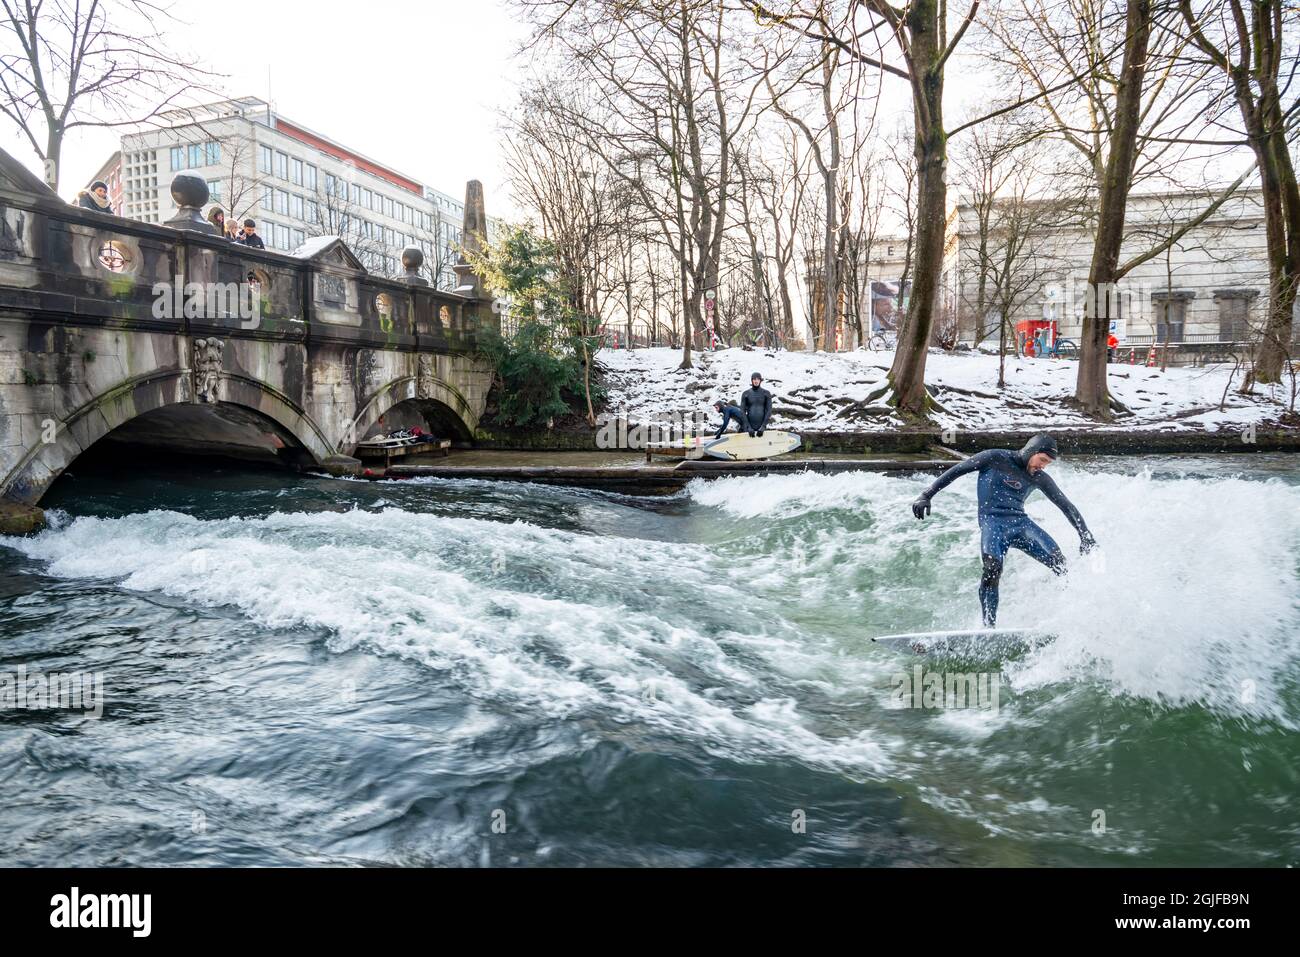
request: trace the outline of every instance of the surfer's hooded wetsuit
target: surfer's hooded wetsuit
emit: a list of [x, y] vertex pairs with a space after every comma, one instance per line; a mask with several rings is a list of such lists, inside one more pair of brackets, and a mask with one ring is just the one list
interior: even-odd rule
[[1054, 438], [1040, 434], [1031, 439], [1019, 452], [1001, 449], [986, 450], [973, 455], [944, 472], [912, 505], [918, 520], [928, 514], [932, 497], [957, 478], [972, 471], [978, 471], [978, 508], [983, 566], [980, 588], [980, 598], [985, 625], [992, 627], [996, 620], [999, 581], [1006, 552], [1011, 548], [1020, 549], [1061, 575], [1065, 570], [1065, 558], [1056, 542], [1024, 512], [1024, 502], [1035, 489], [1041, 490], [1066, 516], [1080, 536], [1082, 553], [1090, 550], [1096, 543], [1079, 512], [1044, 470], [1031, 474], [1028, 469], [1029, 459], [1041, 451], [1055, 460], [1059, 455]]
[[722, 414], [723, 418], [721, 425], [715, 434], [714, 438], [721, 438], [733, 420], [736, 422], [738, 431], [747, 431], [747, 426], [744, 414], [740, 408], [736, 405], [720, 401], [715, 404], [715, 408]]
[[[772, 394], [767, 390], [762, 388], [760, 384], [745, 391], [741, 398], [741, 407], [745, 415], [748, 430], [751, 435], [760, 434], [764, 431], [771, 416], [772, 406]], [[761, 384], [762, 376], [756, 372], [751, 375], [751, 384], [756, 377]]]

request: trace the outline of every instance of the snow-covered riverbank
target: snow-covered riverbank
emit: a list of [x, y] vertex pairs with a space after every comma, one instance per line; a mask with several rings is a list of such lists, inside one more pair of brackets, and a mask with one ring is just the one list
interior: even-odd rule
[[[598, 360], [608, 371], [609, 413], [641, 421], [701, 411], [716, 419], [710, 404], [719, 397], [734, 402], [748, 385], [750, 373], [760, 371], [774, 398], [773, 427], [836, 432], [886, 430], [900, 427], [902, 421], [882, 403], [862, 404], [868, 395], [882, 387], [893, 353], [864, 351], [843, 353], [769, 352], [736, 348], [696, 354], [693, 370], [679, 370], [681, 352], [672, 348], [602, 351]], [[1005, 389], [997, 389], [998, 356], [966, 352], [946, 353], [932, 350], [927, 363], [927, 384], [944, 410], [933, 417], [938, 427], [967, 430], [1074, 429], [1096, 425], [1067, 404], [1075, 389], [1076, 361], [1007, 357]], [[1240, 397], [1240, 371], [1229, 386], [1230, 366], [1157, 369], [1138, 365], [1112, 364], [1108, 383], [1113, 396], [1132, 412], [1108, 427], [1128, 429], [1215, 430], [1277, 421], [1288, 410], [1289, 386]]]

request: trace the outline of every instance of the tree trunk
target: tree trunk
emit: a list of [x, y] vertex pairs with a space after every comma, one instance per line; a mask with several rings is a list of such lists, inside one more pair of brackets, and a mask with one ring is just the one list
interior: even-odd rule
[[889, 376], [897, 408], [905, 415], [925, 417], [929, 404], [924, 378], [928, 346], [937, 307], [942, 270], [946, 221], [946, 138], [942, 112], [944, 52], [937, 0], [912, 0], [905, 18], [910, 35], [914, 122], [914, 150], [917, 166], [916, 241], [912, 293], [898, 336], [898, 345]]
[[[898, 333], [898, 346], [889, 376], [898, 408], [906, 414], [922, 417], [926, 415], [928, 402], [924, 381], [927, 352], [938, 305], [939, 287], [942, 270], [946, 212], [946, 150], [941, 118], [923, 128], [918, 121], [917, 129], [918, 195], [915, 260], [911, 293], [906, 314]], [[938, 111], [940, 91], [936, 91], [932, 108]]]
[[[1261, 90], [1256, 110], [1249, 111], [1249, 78], [1234, 70], [1239, 101], [1261, 177], [1270, 278], [1269, 285], [1269, 309], [1264, 331], [1253, 367], [1252, 380], [1262, 383], [1281, 383], [1283, 366], [1290, 354], [1294, 308], [1300, 276], [1300, 190], [1285, 135], [1285, 124], [1276, 78], [1270, 75], [1255, 77]], [[1257, 30], [1262, 34], [1267, 28], [1261, 22]]]
[[1107, 382], [1106, 348], [1112, 304], [1119, 299], [1113, 292], [1118, 274], [1128, 195], [1132, 182], [1152, 16], [1151, 0], [1128, 0], [1126, 41], [1116, 97], [1115, 118], [1110, 140], [1105, 176], [1101, 191], [1099, 218], [1089, 276], [1089, 288], [1086, 296], [1075, 401], [1084, 413], [1097, 418], [1109, 419], [1111, 413]]
[[61, 153], [64, 132], [57, 122], [49, 124], [47, 139], [47, 145], [44, 160], [44, 174], [43, 179], [52, 190], [57, 193], [59, 187], [60, 175]]

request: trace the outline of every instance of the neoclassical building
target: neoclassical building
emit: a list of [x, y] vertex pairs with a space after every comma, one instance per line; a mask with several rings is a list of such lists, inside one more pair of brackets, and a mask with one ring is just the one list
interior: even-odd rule
[[[1001, 200], [982, 217], [977, 206], [962, 200], [949, 214], [941, 297], [942, 314], [936, 318], [936, 329], [946, 329], [949, 339], [968, 346], [996, 347], [1003, 302], [1009, 302], [1007, 327], [1012, 330], [1054, 322], [1057, 337], [1078, 341], [1087, 296], [1096, 209], [1039, 202], [1020, 206]], [[1214, 361], [1246, 350], [1266, 319], [1268, 280], [1263, 213], [1259, 189], [1241, 189], [1205, 220], [1182, 233], [1168, 249], [1134, 266], [1115, 289], [1103, 291], [1121, 348], [1147, 349], [1168, 342], [1170, 362]], [[1200, 215], [1216, 197], [1204, 192], [1135, 194], [1129, 201], [1121, 263], [1140, 257]], [[906, 237], [884, 237], [873, 244], [864, 281], [887, 294], [898, 289], [905, 266]], [[997, 262], [1012, 239], [1019, 251], [1011, 260], [1011, 295], [998, 297], [987, 282], [981, 295], [981, 265]], [[876, 312], [887, 314], [906, 299], [906, 286], [903, 297], [873, 296]]]

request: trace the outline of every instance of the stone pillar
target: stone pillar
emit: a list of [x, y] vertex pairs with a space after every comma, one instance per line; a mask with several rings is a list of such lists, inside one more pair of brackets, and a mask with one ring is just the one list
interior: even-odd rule
[[[461, 249], [480, 254], [487, 246], [487, 226], [482, 183], [477, 180], [470, 180], [466, 186]], [[458, 278], [457, 293], [481, 300], [488, 299], [481, 278], [477, 276], [462, 252], [453, 268]]]

